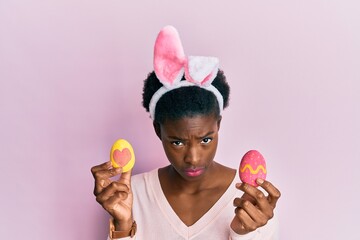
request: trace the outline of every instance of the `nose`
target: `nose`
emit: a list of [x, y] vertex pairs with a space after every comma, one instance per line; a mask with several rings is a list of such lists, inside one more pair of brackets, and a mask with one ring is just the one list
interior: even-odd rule
[[201, 150], [199, 146], [193, 145], [189, 145], [187, 148], [184, 161], [189, 164], [193, 166], [195, 166], [200, 162], [201, 156]]

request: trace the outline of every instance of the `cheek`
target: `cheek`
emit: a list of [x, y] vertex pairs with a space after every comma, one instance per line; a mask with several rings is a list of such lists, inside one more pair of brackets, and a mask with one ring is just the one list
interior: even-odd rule
[[211, 151], [213, 155], [215, 155], [217, 150], [218, 143], [218, 139], [216, 137], [213, 141], [213, 143], [211, 147]]
[[213, 142], [215, 143], [210, 146], [206, 147], [203, 152], [204, 153], [204, 157], [209, 161], [213, 160], [215, 156], [217, 148], [217, 142]]
[[173, 148], [173, 147], [168, 145], [165, 143], [163, 143], [163, 148], [168, 160], [171, 162], [175, 162], [179, 157], [179, 152], [174, 149]]
[[216, 147], [214, 148], [212, 148], [210, 154], [210, 156], [213, 160], [216, 154]]

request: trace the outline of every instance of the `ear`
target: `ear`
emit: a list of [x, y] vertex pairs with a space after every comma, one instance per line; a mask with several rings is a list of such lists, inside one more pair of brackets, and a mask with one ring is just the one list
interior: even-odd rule
[[219, 116], [218, 121], [217, 120], [218, 132], [220, 130], [221, 120], [222, 120], [222, 116]]
[[156, 134], [161, 141], [161, 128], [160, 123], [153, 121], [153, 126]]

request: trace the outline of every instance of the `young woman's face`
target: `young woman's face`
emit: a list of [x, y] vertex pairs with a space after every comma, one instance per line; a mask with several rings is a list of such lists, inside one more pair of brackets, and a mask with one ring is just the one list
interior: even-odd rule
[[218, 141], [218, 132], [220, 125], [220, 119], [212, 115], [206, 116], [200, 115], [193, 117], [187, 117], [177, 120], [169, 121], [165, 121], [165, 123], [160, 125], [160, 132], [157, 133], [159, 134], [167, 157], [173, 167], [184, 179], [193, 180], [201, 178], [211, 166], [216, 152]]

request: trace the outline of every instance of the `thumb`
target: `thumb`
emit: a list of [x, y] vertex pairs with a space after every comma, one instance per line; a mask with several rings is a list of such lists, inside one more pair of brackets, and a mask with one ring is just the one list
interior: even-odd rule
[[120, 175], [119, 182], [121, 182], [129, 186], [130, 186], [131, 182], [132, 169], [128, 170], [130, 171], [124, 172]]

